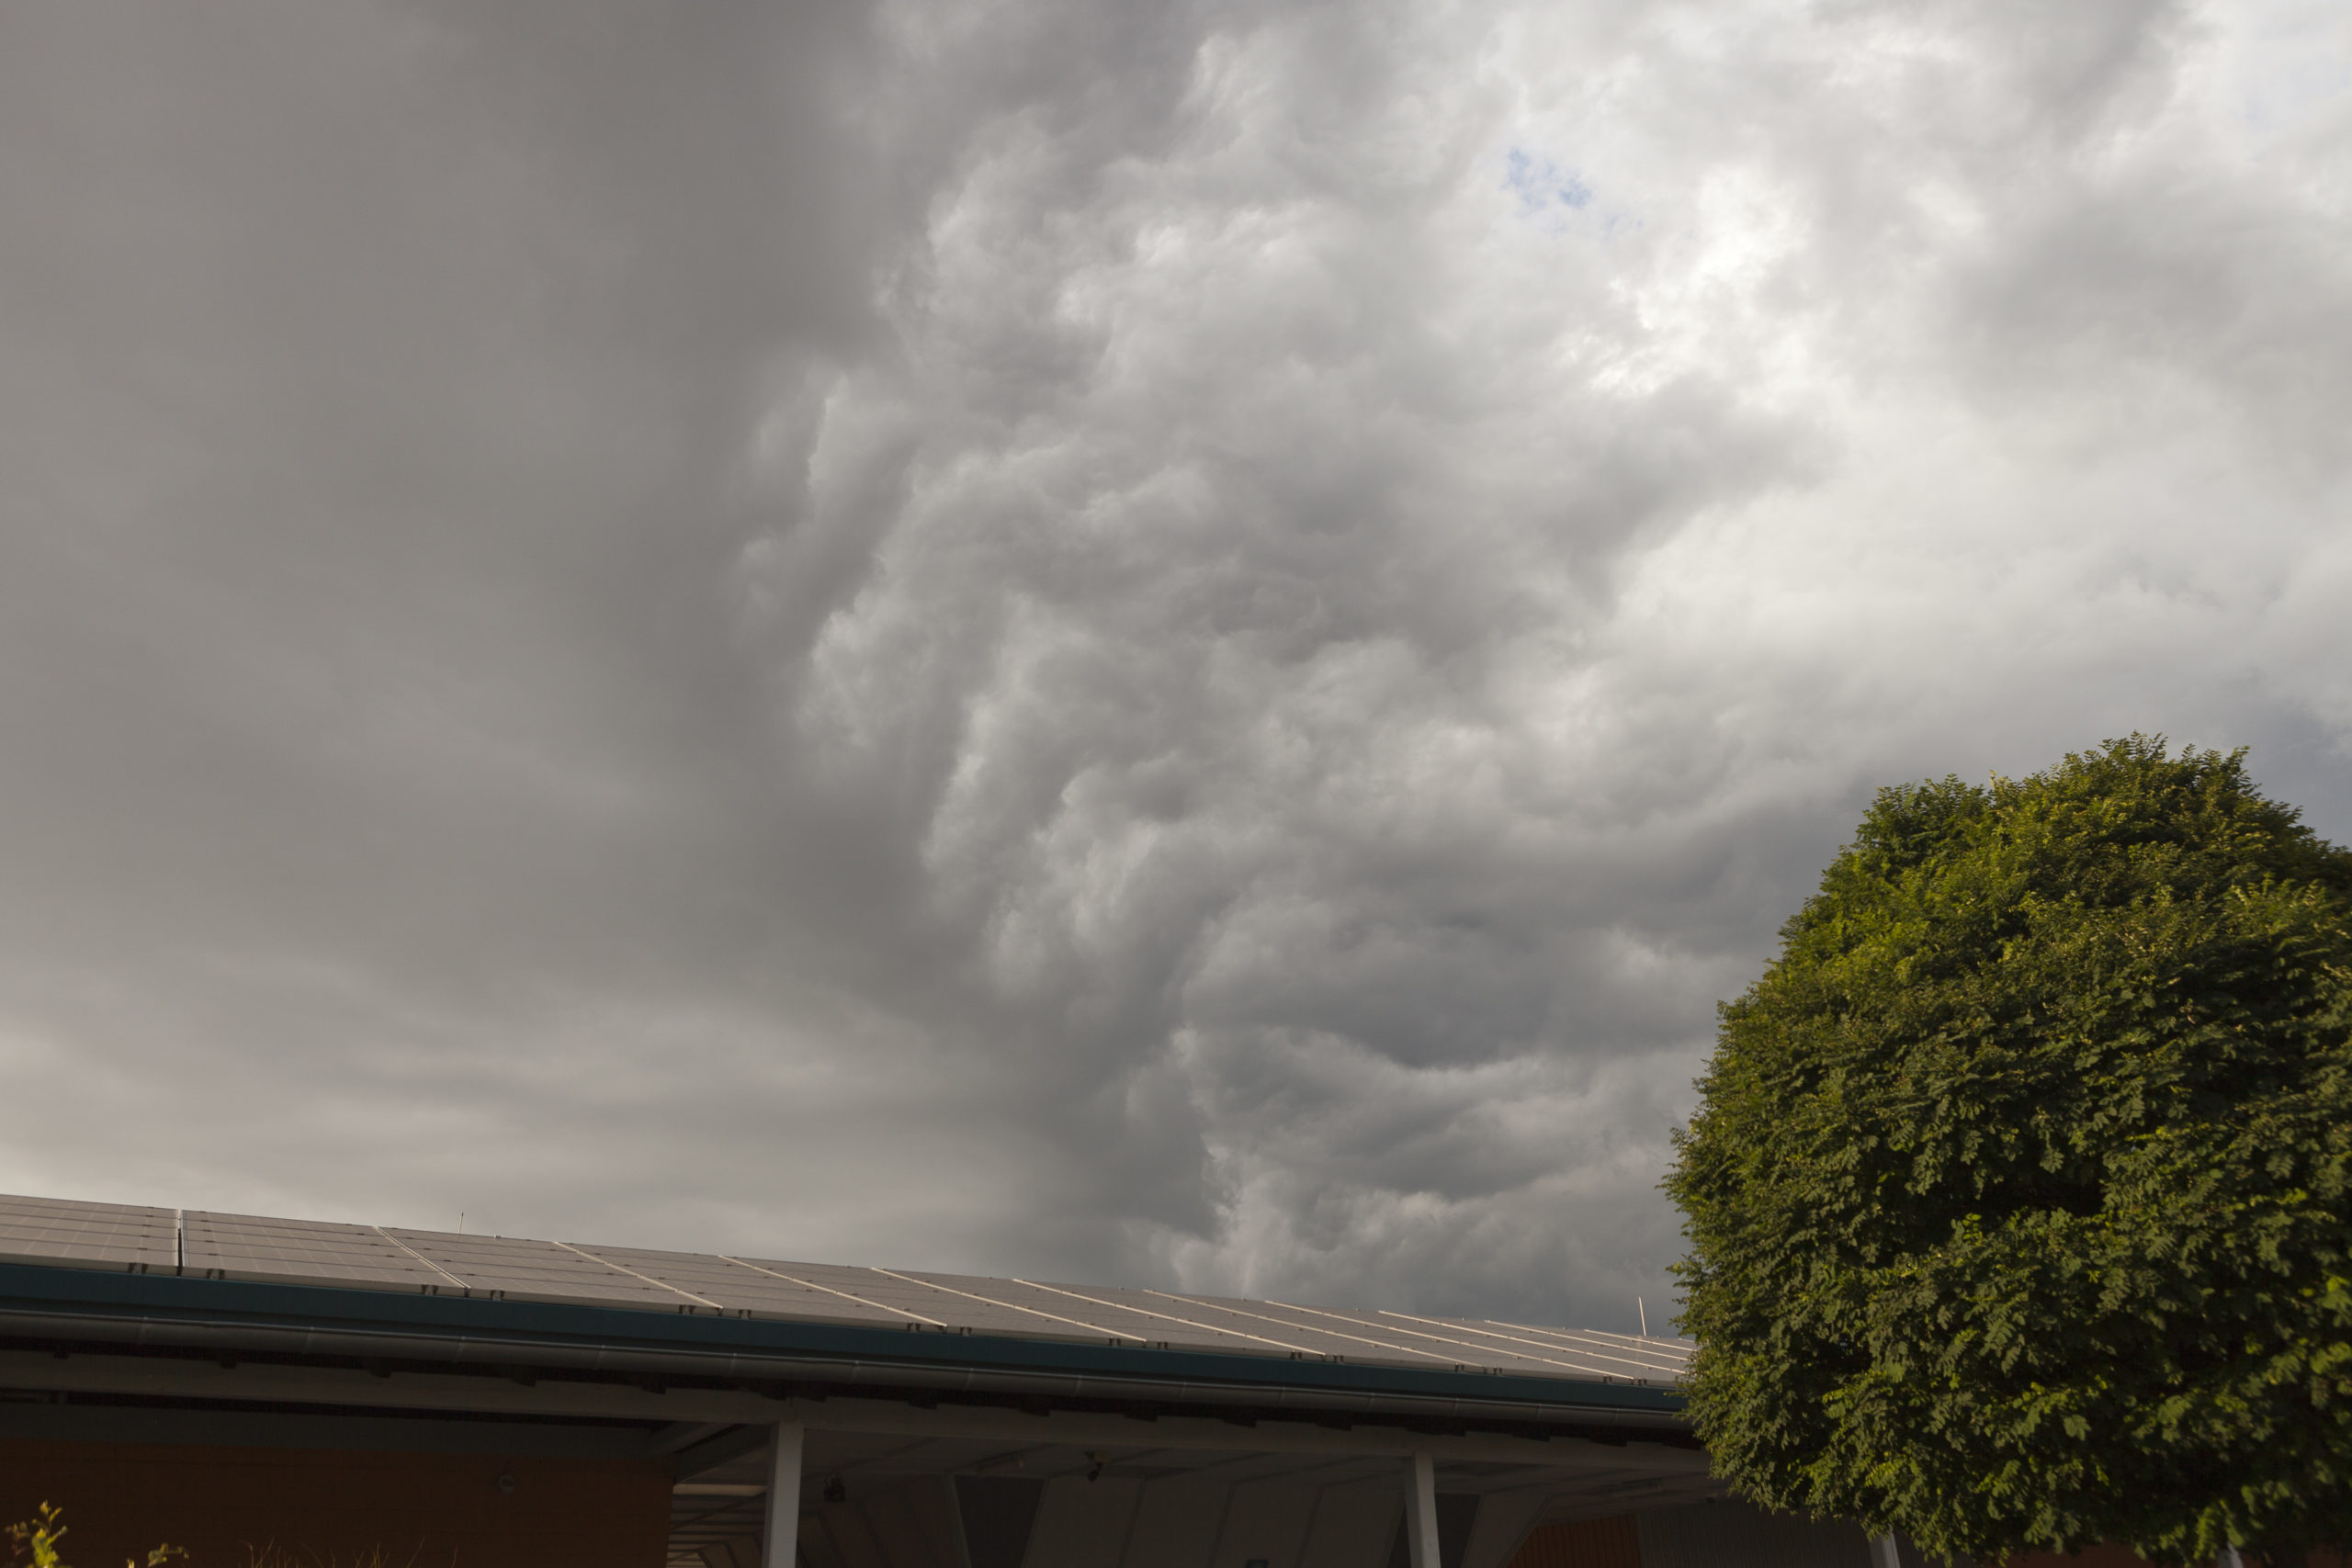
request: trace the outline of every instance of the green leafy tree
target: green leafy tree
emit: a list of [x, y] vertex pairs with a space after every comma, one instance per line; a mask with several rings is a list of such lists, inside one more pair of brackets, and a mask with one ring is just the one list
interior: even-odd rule
[[1686, 1213], [1685, 1328], [1700, 1344], [1690, 1382], [1692, 1415], [1721, 1473], [1759, 1504], [1903, 1532], [1931, 1552], [2000, 1556], [2116, 1541], [2158, 1562], [2204, 1562], [2232, 1544], [2280, 1559], [2352, 1539], [2352, 852], [2326, 843], [2249, 783], [2238, 754], [2185, 750], [2134, 735], [2024, 780], [1928, 783], [1883, 790], [1805, 907], [1783, 927], [1781, 956], [1722, 1016], [1718, 1046], [1667, 1188]]

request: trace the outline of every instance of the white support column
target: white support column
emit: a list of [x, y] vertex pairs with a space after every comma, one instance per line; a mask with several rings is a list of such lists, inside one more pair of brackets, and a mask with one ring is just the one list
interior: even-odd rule
[[763, 1568], [796, 1568], [800, 1479], [805, 1429], [797, 1423], [779, 1423], [774, 1428], [771, 1472], [767, 1491], [762, 1559]]
[[1405, 1520], [1410, 1568], [1442, 1568], [1437, 1521], [1432, 1456], [1425, 1452], [1414, 1453], [1406, 1462], [1406, 1499]]
[[1545, 1486], [1512, 1492], [1489, 1493], [1478, 1498], [1462, 1562], [1454, 1568], [1507, 1568], [1554, 1497], [1554, 1488]]
[[2238, 1547], [2234, 1544], [2225, 1546], [2215, 1557], [2215, 1568], [2243, 1568], [2243, 1559]]
[[1871, 1537], [1870, 1542], [1871, 1568], [1902, 1568], [1897, 1540], [1891, 1532]]

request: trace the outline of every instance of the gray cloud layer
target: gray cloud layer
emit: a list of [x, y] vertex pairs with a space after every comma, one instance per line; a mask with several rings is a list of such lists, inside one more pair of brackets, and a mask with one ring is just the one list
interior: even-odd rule
[[2256, 772], [2339, 838], [2352, 832], [2352, 26], [2329, 4], [1098, 5], [653, 6], [211, 4], [158, 9], [58, 1], [0, 7], [0, 1068], [14, 1090], [0, 1188], [809, 1256], [1108, 1278], [1629, 1324], [1679, 1247], [1656, 1183], [1712, 1025], [1878, 782], [2019, 769], [2131, 728], [2254, 748]]

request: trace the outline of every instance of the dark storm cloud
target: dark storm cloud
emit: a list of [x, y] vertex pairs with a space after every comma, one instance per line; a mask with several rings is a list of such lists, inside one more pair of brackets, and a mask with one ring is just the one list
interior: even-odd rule
[[2232, 743], [2344, 833], [2346, 470], [2347, 130], [2342, 26], [2300, 6], [1118, 6], [1030, 1], [968, 7], [304, 6], [15, 7], [0, 22], [1, 499], [0, 1062], [48, 1111], [0, 1161], [13, 1188], [662, 1242], [1563, 1315], [1626, 1326], [1677, 1247], [1655, 1184], [1712, 1026], [1876, 782], [2024, 767], [2132, 727]]

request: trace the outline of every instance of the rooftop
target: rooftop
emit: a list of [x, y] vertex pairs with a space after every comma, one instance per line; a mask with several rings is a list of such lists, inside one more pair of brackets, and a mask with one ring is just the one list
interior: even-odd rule
[[0, 1196], [0, 1263], [499, 1302], [551, 1303], [657, 1314], [1085, 1344], [1131, 1350], [1210, 1352], [1216, 1355], [1666, 1387], [1685, 1371], [1692, 1348], [1681, 1340], [1498, 1321], [1187, 1294], [1151, 1290], [662, 1250], [28, 1197]]

